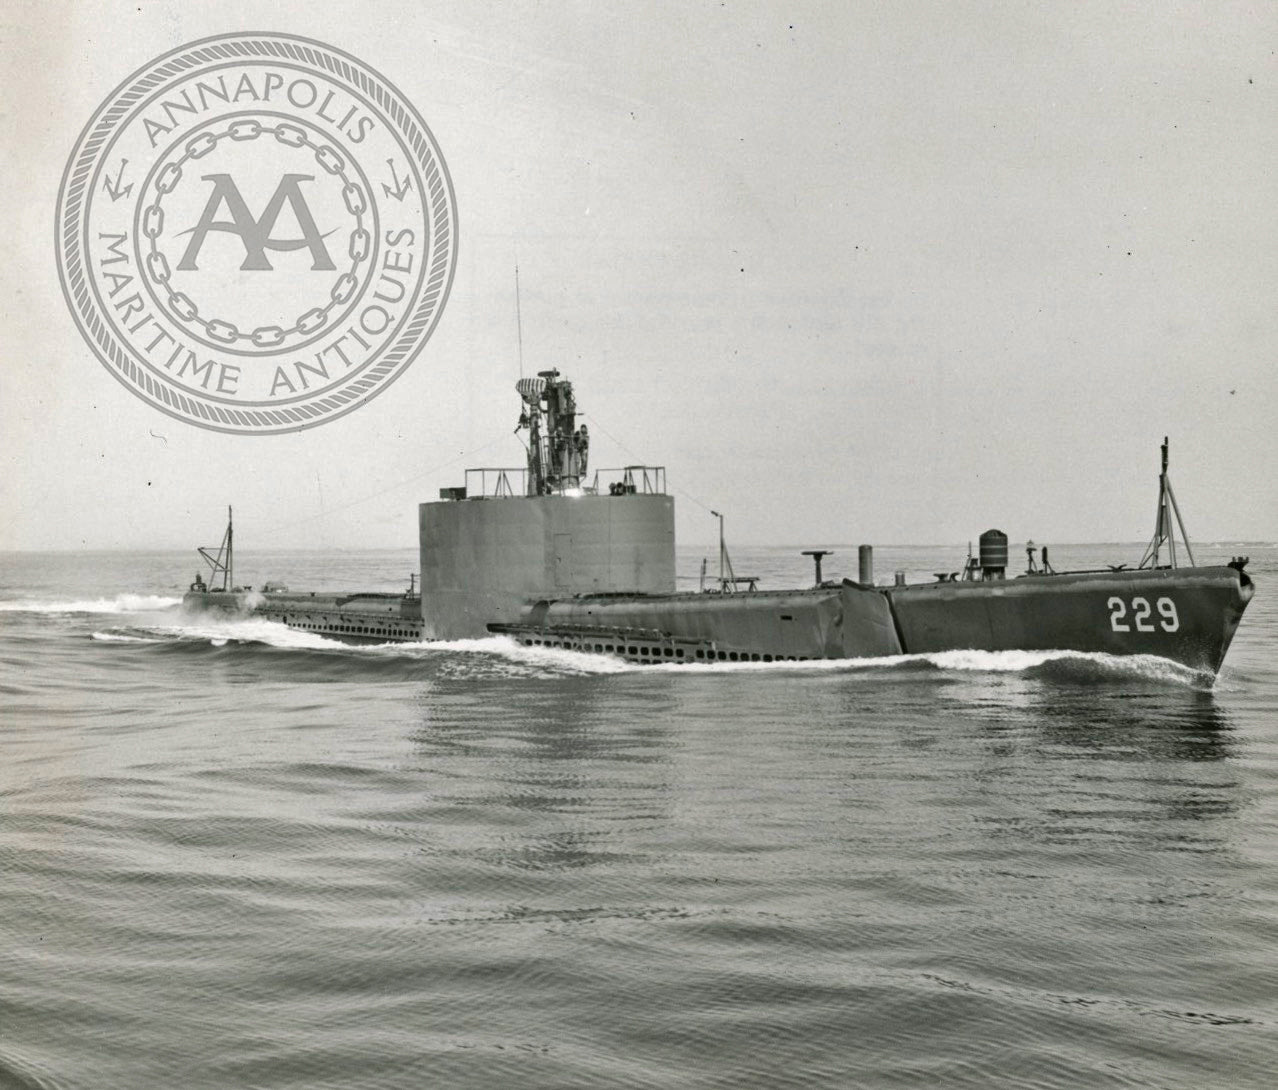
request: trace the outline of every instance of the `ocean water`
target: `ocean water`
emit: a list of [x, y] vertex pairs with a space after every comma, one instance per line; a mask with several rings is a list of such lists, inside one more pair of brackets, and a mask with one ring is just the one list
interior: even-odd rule
[[[883, 661], [646, 667], [494, 640], [354, 649], [272, 624], [183, 617], [176, 603], [196, 567], [194, 554], [0, 555], [0, 1088], [727, 1087], [1273, 1087], [1278, 1055], [1278, 548], [1201, 545], [1200, 560], [1248, 553], [1259, 589], [1216, 684], [1162, 660], [1044, 653], [954, 653]], [[240, 555], [238, 577], [318, 589], [399, 589], [417, 565], [409, 552]], [[739, 550], [735, 568], [773, 585], [804, 585], [811, 570], [796, 549]], [[879, 576], [957, 569], [963, 549], [878, 549]], [[1057, 568], [1140, 558], [1135, 546], [1054, 548]], [[696, 586], [700, 551], [680, 552], [683, 585]], [[838, 546], [826, 574], [850, 573], [856, 549]]]

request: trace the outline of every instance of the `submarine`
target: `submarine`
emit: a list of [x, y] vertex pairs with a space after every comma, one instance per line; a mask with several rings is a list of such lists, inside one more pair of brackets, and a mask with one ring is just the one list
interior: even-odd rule
[[439, 498], [418, 507], [420, 576], [403, 592], [299, 593], [269, 582], [258, 590], [234, 585], [233, 525], [230, 515], [221, 545], [198, 550], [212, 571], [208, 580], [198, 574], [183, 599], [184, 609], [250, 615], [351, 643], [400, 643], [503, 635], [521, 644], [618, 656], [636, 663], [765, 662], [871, 658], [960, 650], [1069, 651], [1158, 656], [1215, 676], [1255, 590], [1243, 556], [1219, 566], [1196, 565], [1168, 474], [1168, 441], [1162, 441], [1156, 528], [1139, 565], [1075, 571], [1055, 571], [1046, 549], [1027, 548], [1027, 571], [1010, 576], [1007, 534], [987, 529], [956, 571], [939, 573], [932, 582], [909, 583], [899, 571], [890, 583], [875, 582], [872, 546], [860, 546], [858, 579], [822, 580], [823, 550], [809, 550], [816, 572], [812, 587], [761, 590], [754, 579], [734, 575], [720, 526], [720, 577], [697, 591], [676, 591], [674, 509], [663, 465], [633, 465], [588, 471], [590, 434], [578, 414], [573, 385], [555, 369], [517, 382], [521, 410], [516, 432], [527, 432], [525, 465], [467, 469], [462, 484], [440, 489]]

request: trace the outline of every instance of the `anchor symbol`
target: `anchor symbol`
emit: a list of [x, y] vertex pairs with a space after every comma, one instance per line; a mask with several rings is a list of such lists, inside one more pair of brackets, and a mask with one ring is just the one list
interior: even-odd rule
[[109, 174], [104, 174], [104, 187], [113, 202], [129, 196], [133, 187], [132, 183], [121, 188], [124, 171], [128, 164], [128, 159], [122, 159], [120, 168], [113, 182]]
[[407, 177], [402, 182], [398, 179], [393, 160], [388, 158], [387, 163], [391, 169], [394, 188], [382, 182], [382, 187], [387, 197], [393, 197], [398, 201], [402, 202], [410, 187], [410, 181]]

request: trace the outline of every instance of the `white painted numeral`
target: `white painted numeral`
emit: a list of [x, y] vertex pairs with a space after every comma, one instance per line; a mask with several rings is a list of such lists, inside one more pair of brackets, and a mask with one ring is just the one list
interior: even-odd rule
[[[1131, 600], [1131, 619], [1137, 632], [1154, 632], [1158, 630], [1152, 619], [1152, 611], [1149, 601], [1142, 597], [1136, 597]], [[1159, 617], [1158, 627], [1169, 633], [1178, 631], [1181, 625], [1175, 601], [1166, 597], [1160, 597], [1155, 604]], [[1116, 632], [1126, 633], [1133, 631], [1128, 622], [1128, 603], [1122, 598], [1115, 596], [1107, 599], [1107, 607], [1110, 611], [1111, 629]]]

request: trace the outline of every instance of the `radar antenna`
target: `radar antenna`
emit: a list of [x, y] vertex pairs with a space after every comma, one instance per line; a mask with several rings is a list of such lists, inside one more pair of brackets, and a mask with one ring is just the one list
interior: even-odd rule
[[526, 494], [530, 496], [545, 495], [580, 489], [582, 480], [587, 471], [589, 436], [586, 424], [576, 425], [577, 410], [571, 381], [560, 378], [560, 373], [555, 369], [539, 372], [537, 378], [521, 378], [515, 386], [523, 401], [523, 410], [516, 431], [528, 427], [528, 475]]
[[1169, 455], [1169, 442], [1166, 436], [1161, 446], [1161, 470], [1159, 480], [1159, 494], [1154, 533], [1150, 543], [1138, 567], [1142, 569], [1148, 567], [1152, 569], [1159, 567], [1160, 552], [1165, 544], [1167, 549], [1171, 568], [1178, 567], [1175, 534], [1172, 521], [1174, 517], [1190, 566], [1195, 566], [1193, 554], [1174, 494], [1168, 473]]

